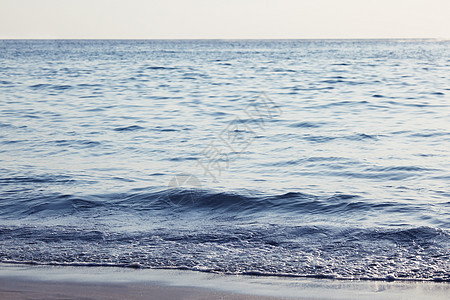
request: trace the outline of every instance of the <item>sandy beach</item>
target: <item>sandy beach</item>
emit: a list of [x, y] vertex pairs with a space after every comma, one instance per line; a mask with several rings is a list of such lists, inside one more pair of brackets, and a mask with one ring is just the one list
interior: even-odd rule
[[80, 267], [36, 266], [0, 264], [0, 299], [7, 299], [188, 299], [447, 299], [450, 289], [450, 284], [446, 283], [424, 282], [411, 282], [351, 281], [320, 279], [290, 278], [259, 277], [249, 276], [231, 276], [189, 271], [170, 270], [132, 269], [109, 267]]
[[153, 284], [125, 284], [91, 283], [65, 282], [57, 282], [39, 281], [19, 279], [2, 279], [0, 286], [0, 298], [5, 299], [107, 299], [159, 299], [163, 300], [176, 299], [274, 299], [280, 299], [282, 298], [245, 295], [220, 292], [205, 289], [182, 287], [171, 287]]

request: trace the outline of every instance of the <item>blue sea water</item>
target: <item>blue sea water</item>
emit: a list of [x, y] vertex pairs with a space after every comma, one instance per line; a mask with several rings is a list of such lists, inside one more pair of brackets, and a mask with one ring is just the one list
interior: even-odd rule
[[156, 268], [174, 268], [231, 274], [377, 279], [406, 279], [450, 281], [450, 42], [427, 40], [244, 40], [121, 41], [100, 40], [2, 40], [0, 46], [0, 262], [73, 265], [105, 265]]

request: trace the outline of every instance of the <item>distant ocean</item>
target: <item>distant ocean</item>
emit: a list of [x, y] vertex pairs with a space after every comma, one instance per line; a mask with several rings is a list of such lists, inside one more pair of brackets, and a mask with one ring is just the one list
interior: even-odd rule
[[404, 279], [450, 281], [450, 42], [427, 40], [175, 40], [124, 41], [104, 40], [2, 40], [0, 46], [0, 262], [19, 263], [183, 269], [232, 274], [383, 280]]

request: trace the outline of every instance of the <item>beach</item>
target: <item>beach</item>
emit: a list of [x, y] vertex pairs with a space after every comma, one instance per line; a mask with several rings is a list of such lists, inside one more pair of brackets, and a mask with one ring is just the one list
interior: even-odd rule
[[26, 265], [0, 264], [0, 299], [7, 299], [123, 299], [280, 299], [447, 299], [450, 289], [450, 284], [446, 283], [426, 282], [416, 282], [350, 281], [323, 279], [295, 278], [282, 278], [247, 276], [236, 276], [177, 270], [131, 269], [109, 267], [30, 266]]

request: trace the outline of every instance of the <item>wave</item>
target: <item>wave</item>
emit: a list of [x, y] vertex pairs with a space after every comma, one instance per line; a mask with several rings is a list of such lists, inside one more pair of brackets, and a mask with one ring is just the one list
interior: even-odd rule
[[[271, 195], [252, 192], [225, 192], [192, 188], [172, 188], [160, 190], [150, 188], [131, 191], [127, 193], [85, 194], [70, 194], [59, 192], [58, 186], [75, 187], [81, 184], [89, 184], [89, 182], [71, 181], [70, 177], [52, 178], [34, 178], [18, 177], [0, 180], [0, 184], [14, 184], [17, 188], [1, 191], [0, 216], [6, 220], [20, 220], [33, 222], [37, 220], [44, 224], [56, 218], [60, 219], [87, 218], [112, 225], [111, 220], [118, 220], [117, 224], [126, 219], [136, 221], [151, 222], [152, 218], [158, 219], [162, 216], [170, 216], [178, 220], [191, 220], [191, 216], [211, 220], [216, 219], [231, 220], [240, 219], [255, 220], [271, 220], [278, 222], [291, 219], [297, 220], [323, 220], [327, 219], [343, 222], [354, 222], [362, 218], [367, 220], [379, 215], [399, 217], [395, 214], [407, 213], [412, 216], [426, 212], [428, 205], [423, 203], [401, 203], [393, 201], [369, 199], [357, 194], [344, 194], [338, 193], [328, 196], [321, 196], [296, 192]], [[29, 183], [38, 186], [56, 186], [55, 191], [46, 193], [30, 190]], [[442, 213], [426, 220], [430, 224], [441, 224], [446, 219]], [[122, 179], [124, 185], [131, 181]]]
[[9, 264], [49, 266], [68, 267], [106, 267], [130, 269], [139, 269], [174, 270], [191, 271], [195, 272], [210, 273], [224, 275], [240, 276], [263, 277], [294, 278], [301, 278], [324, 279], [348, 281], [352, 281], [356, 280], [361, 281], [382, 281], [391, 282], [395, 281], [404, 282], [450, 282], [450, 278], [443, 278], [439, 277], [429, 278], [410, 278], [396, 277], [389, 275], [382, 277], [367, 277], [363, 276], [343, 277], [333, 274], [301, 274], [279, 273], [275, 273], [255, 271], [233, 272], [223, 272], [216, 270], [200, 268], [189, 268], [184, 266], [176, 267], [146, 267], [138, 263], [85, 263], [79, 262], [75, 263], [53, 262], [24, 261], [8, 260], [0, 261], [2, 263]]
[[[164, 210], [180, 212], [186, 212], [191, 211], [218, 214], [247, 215], [269, 213], [294, 214], [334, 214], [338, 215], [356, 211], [369, 211], [380, 206], [376, 203], [365, 202], [363, 198], [357, 195], [336, 194], [328, 197], [322, 197], [296, 192], [292, 192], [276, 195], [260, 195], [256, 196], [229, 192], [217, 192], [209, 190], [174, 188], [154, 192], [152, 191], [116, 194], [82, 195], [75, 195], [59, 193], [38, 194], [26, 193], [16, 193], [12, 195], [3, 194], [4, 199], [0, 205], [0, 215], [7, 217], [23, 217], [40, 213], [52, 215], [56, 212], [70, 214], [74, 214], [91, 209], [102, 207], [109, 210], [118, 212], [126, 210], [139, 212], [144, 211], [150, 212]], [[47, 178], [36, 178], [16, 177], [18, 178], [0, 179], [0, 184], [41, 183], [48, 183]], [[54, 183], [65, 183], [64, 179], [52, 179]]]
[[114, 232], [107, 228], [99, 229], [86, 229], [63, 226], [44, 227], [40, 226], [0, 226], [0, 262], [7, 263], [79, 266], [111, 266], [116, 267], [178, 269], [238, 275], [372, 280], [430, 280], [440, 282], [450, 282], [449, 249], [450, 232], [444, 230], [428, 227], [417, 227], [405, 229], [361, 228], [351, 228], [323, 226], [262, 225], [249, 227], [234, 225], [226, 226], [211, 224], [187, 229], [184, 225], [168, 227], [162, 226], [154, 229], [129, 232]]

